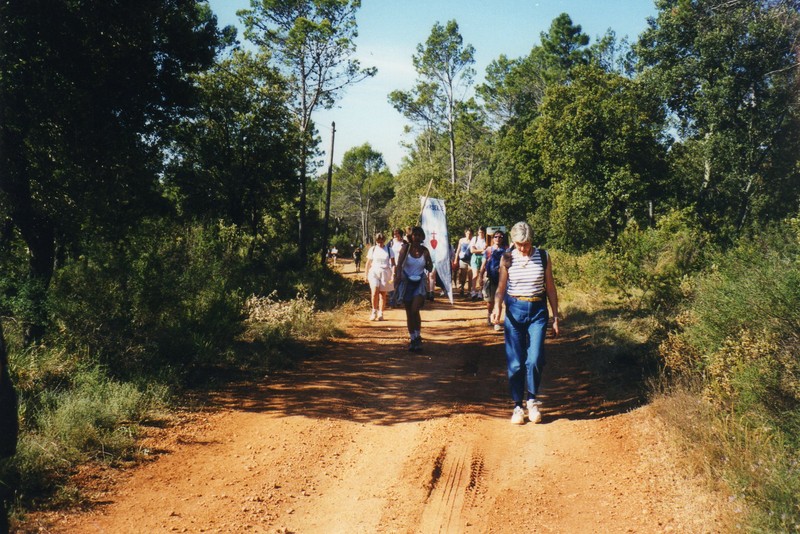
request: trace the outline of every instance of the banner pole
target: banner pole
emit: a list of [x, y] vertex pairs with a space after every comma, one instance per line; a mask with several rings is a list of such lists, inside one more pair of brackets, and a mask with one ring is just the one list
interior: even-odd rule
[[421, 225], [422, 215], [423, 213], [429, 197], [430, 190], [432, 186], [433, 182], [433, 178], [432, 178], [429, 183], [425, 196], [423, 201], [422, 206], [418, 220], [417, 226]]

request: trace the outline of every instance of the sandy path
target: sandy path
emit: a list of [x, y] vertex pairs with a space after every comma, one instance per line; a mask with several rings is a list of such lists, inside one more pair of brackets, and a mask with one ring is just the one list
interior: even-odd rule
[[725, 502], [680, 474], [656, 421], [646, 407], [634, 409], [636, 398], [609, 399], [581, 363], [587, 357], [579, 339], [567, 335], [549, 342], [542, 424], [511, 425], [501, 336], [487, 328], [482, 304], [457, 301], [455, 307], [439, 299], [423, 311], [424, 352], [417, 354], [405, 351], [404, 312], [388, 310], [386, 322], [367, 322], [366, 313], [352, 319], [348, 338], [335, 340], [328, 352], [306, 359], [296, 371], [268, 377], [260, 383], [237, 384], [211, 397], [206, 415], [171, 431], [157, 459], [119, 476], [109, 491], [97, 493], [90, 509], [53, 518], [43, 531], [78, 533], [223, 532], [365, 533], [530, 532], [726, 532], [721, 516]]

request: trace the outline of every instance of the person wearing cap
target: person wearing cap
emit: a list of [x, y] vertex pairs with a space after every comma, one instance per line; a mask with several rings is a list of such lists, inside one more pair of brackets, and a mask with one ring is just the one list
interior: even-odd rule
[[558, 298], [552, 272], [552, 263], [546, 251], [532, 245], [532, 229], [526, 222], [518, 222], [511, 228], [510, 237], [514, 247], [503, 256], [491, 319], [494, 324], [500, 324], [501, 304], [505, 303], [505, 347], [510, 390], [514, 406], [511, 420], [512, 424], [525, 424], [524, 401], [528, 419], [531, 423], [541, 422], [540, 403], [538, 397], [543, 368], [545, 364], [544, 342], [549, 319], [548, 302], [552, 311], [553, 322], [552, 327], [554, 335], [559, 335]]

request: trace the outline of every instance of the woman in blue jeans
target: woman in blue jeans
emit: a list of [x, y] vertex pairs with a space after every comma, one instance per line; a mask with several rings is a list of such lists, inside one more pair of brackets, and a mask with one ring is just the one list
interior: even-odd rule
[[511, 420], [512, 424], [525, 424], [524, 400], [530, 422], [537, 423], [541, 421], [540, 404], [536, 397], [539, 391], [542, 372], [545, 363], [544, 343], [549, 317], [547, 303], [549, 302], [553, 317], [553, 332], [556, 337], [559, 333], [557, 292], [555, 287], [550, 259], [546, 252], [532, 245], [532, 229], [526, 222], [518, 222], [511, 229], [510, 238], [515, 246], [504, 255], [500, 268], [500, 275], [495, 297], [495, 303], [491, 318], [494, 324], [500, 324], [501, 304], [505, 303], [505, 342], [510, 390], [515, 405]]

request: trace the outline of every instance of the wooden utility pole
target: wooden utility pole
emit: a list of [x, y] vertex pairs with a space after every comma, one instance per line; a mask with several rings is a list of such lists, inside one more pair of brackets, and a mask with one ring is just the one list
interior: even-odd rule
[[332, 183], [333, 162], [335, 133], [335, 122], [331, 122], [331, 141], [329, 165], [328, 172], [324, 224], [321, 257], [323, 267], [327, 266], [328, 235], [329, 227], [330, 208]]

